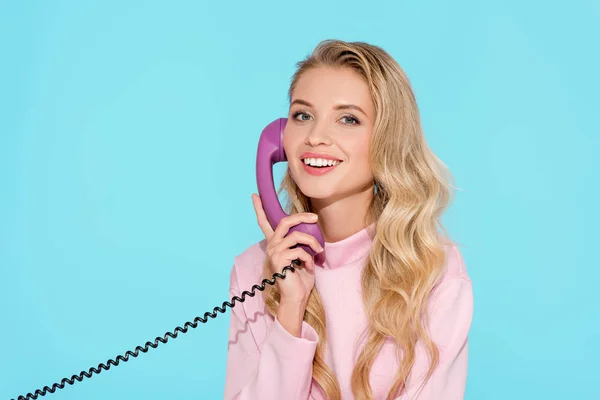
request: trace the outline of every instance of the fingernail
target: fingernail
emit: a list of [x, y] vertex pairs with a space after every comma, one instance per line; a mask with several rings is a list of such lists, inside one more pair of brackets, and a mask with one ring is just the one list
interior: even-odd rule
[[317, 220], [318, 219], [318, 215], [316, 214], [311, 214], [310, 218], [313, 220]]

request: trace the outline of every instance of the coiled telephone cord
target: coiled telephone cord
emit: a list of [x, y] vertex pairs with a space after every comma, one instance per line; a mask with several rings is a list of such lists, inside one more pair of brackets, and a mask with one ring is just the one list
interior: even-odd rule
[[[35, 400], [39, 396], [45, 396], [47, 392], [54, 393], [57, 389], [63, 389], [66, 383], [73, 385], [75, 380], [82, 381], [84, 376], [91, 379], [92, 373], [99, 374], [103, 369], [109, 370], [111, 365], [119, 366], [119, 361], [125, 362], [129, 360], [129, 356], [137, 357], [140, 351], [145, 353], [150, 349], [147, 347], [157, 348], [158, 342], [167, 343], [169, 337], [176, 338], [179, 330], [183, 333], [187, 333], [189, 327], [196, 328], [199, 322], [205, 323], [208, 321], [207, 317], [216, 318], [216, 310], [224, 314], [226, 310], [226, 305], [233, 309], [236, 301], [243, 302], [246, 300], [246, 295], [254, 298], [256, 290], [264, 291], [266, 287], [265, 284], [274, 285], [277, 278], [285, 279], [287, 269], [294, 273], [295, 269], [291, 264], [282, 268], [282, 274], [278, 273], [274, 273], [271, 280], [264, 278], [260, 286], [255, 284], [250, 291], [246, 291], [242, 292], [242, 297], [234, 296], [231, 303], [226, 300], [221, 307], [215, 307], [212, 313], [206, 312], [203, 318], [197, 317], [191, 322], [185, 322], [184, 328], [176, 327], [173, 334], [168, 332], [162, 337], [157, 337], [154, 342], [146, 342], [145, 347], [137, 346], [135, 352], [127, 351], [124, 356], [118, 355], [115, 362], [111, 359], [107, 361], [108, 366], [102, 363], [98, 365], [98, 368], [90, 367], [89, 372], [83, 371], [78, 375], [73, 375], [71, 379], [63, 378], [60, 384], [54, 383], [51, 388], [46, 386], [41, 390], [36, 390], [35, 394], [29, 393], [25, 396], [19, 396], [17, 400]], [[291, 262], [298, 267], [302, 263], [298, 259]]]

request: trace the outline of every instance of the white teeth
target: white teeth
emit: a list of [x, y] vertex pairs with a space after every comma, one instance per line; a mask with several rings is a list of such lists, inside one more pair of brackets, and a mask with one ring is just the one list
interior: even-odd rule
[[340, 163], [340, 161], [334, 160], [329, 160], [318, 158], [306, 158], [305, 160], [304, 158], [304, 163], [311, 166], [321, 167], [324, 166], [332, 166], [336, 165]]

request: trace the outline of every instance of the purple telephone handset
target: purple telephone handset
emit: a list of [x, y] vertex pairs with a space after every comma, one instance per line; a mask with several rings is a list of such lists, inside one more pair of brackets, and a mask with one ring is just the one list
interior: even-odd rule
[[[275, 163], [288, 161], [282, 143], [284, 129], [287, 122], [287, 118], [279, 118], [265, 127], [260, 136], [257, 153], [256, 169], [257, 185], [259, 194], [265, 213], [270, 224], [273, 229], [277, 227], [281, 219], [287, 216], [280, 204], [274, 184], [273, 173], [273, 166]], [[289, 230], [288, 235], [295, 231], [300, 231], [306, 233], [315, 237], [322, 247], [324, 244], [324, 239], [321, 231], [319, 227], [316, 223], [302, 223], [293, 227]], [[303, 244], [297, 246], [302, 248], [314, 257], [316, 254], [310, 247]]]

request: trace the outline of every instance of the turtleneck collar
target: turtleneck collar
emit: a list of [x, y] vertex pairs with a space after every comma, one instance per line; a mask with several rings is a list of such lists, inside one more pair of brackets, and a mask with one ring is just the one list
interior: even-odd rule
[[348, 237], [336, 242], [325, 242], [324, 250], [315, 260], [315, 264], [325, 269], [335, 269], [354, 262], [368, 255], [370, 250], [375, 224], [371, 225], [355, 233]]

